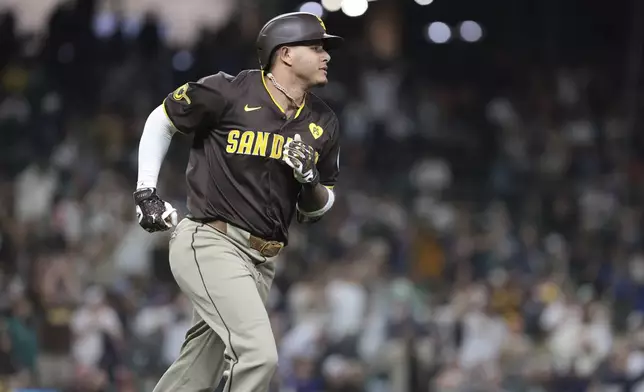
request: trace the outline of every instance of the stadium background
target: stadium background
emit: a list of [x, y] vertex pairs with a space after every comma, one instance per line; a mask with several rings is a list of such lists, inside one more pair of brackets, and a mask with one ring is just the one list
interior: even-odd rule
[[[642, 125], [642, 43], [644, 39], [644, 1], [556, 0], [528, 1], [494, 0], [345, 0], [342, 9], [322, 15], [330, 31], [347, 38], [347, 46], [332, 54], [329, 86], [318, 93], [335, 109], [342, 123], [342, 174], [335, 208], [322, 222], [308, 228], [294, 225], [291, 245], [281, 256], [269, 307], [280, 354], [280, 369], [272, 390], [281, 392], [540, 391], [641, 391], [644, 374], [644, 258], [642, 251], [644, 156]], [[167, 235], [149, 235], [136, 225], [131, 194], [135, 185], [137, 144], [147, 114], [176, 86], [220, 70], [232, 73], [257, 64], [253, 43], [260, 26], [274, 15], [299, 9], [302, 3], [278, 0], [246, 1], [224, 0], [117, 0], [66, 2], [55, 0], [0, 0], [0, 364], [1, 390], [104, 391], [149, 391], [178, 351], [190, 318], [189, 306], [177, 292], [167, 265]], [[176, 136], [161, 173], [160, 192], [183, 210], [185, 161], [190, 138]], [[336, 10], [341, 3], [325, 0], [325, 7]], [[321, 10], [320, 5], [306, 4], [307, 10]]]

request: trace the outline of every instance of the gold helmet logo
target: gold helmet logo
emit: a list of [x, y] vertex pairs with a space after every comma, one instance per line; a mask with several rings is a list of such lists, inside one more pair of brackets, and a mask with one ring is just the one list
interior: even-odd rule
[[326, 33], [326, 27], [322, 19], [318, 16], [316, 16], [320, 24], [323, 28]]

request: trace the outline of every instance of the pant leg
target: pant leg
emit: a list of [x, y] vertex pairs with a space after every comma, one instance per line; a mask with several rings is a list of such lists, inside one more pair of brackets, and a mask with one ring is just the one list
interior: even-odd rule
[[225, 345], [221, 339], [200, 316], [197, 311], [193, 311], [193, 318], [192, 327], [188, 330], [178, 358], [173, 363], [166, 371], [152, 392], [180, 391], [193, 392], [211, 392], [223, 375], [226, 363], [224, 359]]
[[170, 247], [170, 262], [172, 271], [178, 284], [182, 290], [192, 301], [194, 308], [222, 340], [226, 347], [226, 355], [231, 361], [225, 392], [266, 392], [277, 365], [277, 352], [275, 342], [267, 313], [257, 287], [259, 276], [250, 257], [230, 238], [209, 226], [184, 219], [177, 229]]

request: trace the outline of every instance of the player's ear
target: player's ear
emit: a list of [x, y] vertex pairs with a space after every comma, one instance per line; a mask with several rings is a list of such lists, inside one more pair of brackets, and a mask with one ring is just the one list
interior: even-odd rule
[[282, 62], [289, 66], [292, 66], [293, 62], [293, 56], [294, 54], [292, 48], [287, 46], [283, 46], [279, 48], [277, 53]]

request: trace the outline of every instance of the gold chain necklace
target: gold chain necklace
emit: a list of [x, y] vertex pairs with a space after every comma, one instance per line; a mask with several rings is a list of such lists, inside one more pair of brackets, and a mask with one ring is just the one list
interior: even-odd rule
[[297, 107], [301, 106], [299, 105], [298, 105], [295, 99], [289, 94], [285, 88], [278, 83], [272, 73], [268, 73], [267, 76], [269, 79], [277, 89], [281, 92]]

